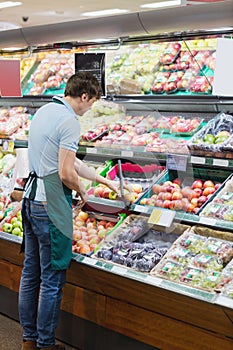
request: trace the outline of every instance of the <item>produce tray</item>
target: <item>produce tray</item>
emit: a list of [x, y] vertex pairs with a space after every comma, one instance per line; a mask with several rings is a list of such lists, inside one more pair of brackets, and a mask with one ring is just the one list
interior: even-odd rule
[[[104, 221], [116, 223], [114, 224], [116, 225], [108, 230], [107, 231], [103, 237], [99, 237], [99, 240], [102, 241], [106, 237], [113, 231], [119, 227], [122, 224], [126, 217], [126, 214], [122, 213], [121, 213], [118, 215], [114, 215], [99, 213], [95, 212], [85, 211], [88, 215], [88, 219], [93, 220], [91, 219], [95, 219], [97, 222]], [[75, 208], [73, 210], [73, 220], [77, 216], [81, 209]], [[89, 256], [92, 255], [94, 252], [94, 247], [90, 252], [83, 253], [81, 254]], [[74, 233], [78, 231], [78, 228], [74, 228]], [[73, 255], [76, 256], [76, 254], [79, 254], [73, 251]], [[81, 236], [80, 240], [84, 239]], [[86, 225], [85, 223], [84, 227]], [[77, 243], [79, 241], [78, 239]]]
[[[143, 216], [136, 216], [131, 214], [118, 229], [113, 231], [100, 245], [96, 247], [94, 256], [98, 259], [106, 261], [106, 260], [116, 265], [121, 266], [144, 273], [144, 272], [148, 273], [157, 263], [177, 238], [181, 234], [187, 229], [186, 225], [177, 224], [173, 225], [171, 231], [167, 232], [161, 227], [152, 226], [147, 223], [148, 218]], [[144, 226], [140, 224], [144, 221]]]
[[[195, 166], [188, 169], [184, 172], [173, 170], [166, 170], [159, 178], [137, 201], [131, 205], [131, 210], [137, 210], [138, 206], [147, 207], [147, 213], [151, 213], [154, 209], [159, 207], [149, 205], [141, 204], [141, 201], [145, 198], [150, 198], [153, 194], [153, 185], [156, 184], [161, 184], [167, 181], [172, 181], [177, 178], [183, 178], [183, 186], [191, 185], [194, 180], [198, 179], [207, 180], [211, 180], [215, 182], [223, 182], [220, 188], [216, 190], [215, 194], [217, 194], [225, 184], [228, 179], [232, 176], [232, 172], [228, 170], [220, 170], [201, 168]], [[175, 218], [180, 220], [184, 219], [188, 219], [188, 222], [193, 217], [194, 221], [196, 215], [192, 213], [187, 213], [182, 210], [176, 210]], [[211, 197], [205, 204], [209, 203], [212, 199]], [[165, 210], [171, 210], [170, 208]], [[200, 209], [198, 213], [199, 215]]]
[[[143, 192], [155, 181], [157, 177], [161, 175], [161, 173], [164, 169], [164, 167], [156, 164], [147, 165], [141, 166], [137, 164], [127, 163], [122, 163], [122, 170], [123, 180], [126, 181], [131, 184], [139, 184], [142, 186]], [[119, 169], [118, 164], [115, 164], [107, 173], [107, 177], [112, 180], [119, 180]]]
[[[229, 216], [229, 220], [224, 220], [220, 215], [221, 209], [225, 211], [231, 210], [233, 214], [233, 197], [232, 195], [232, 200], [228, 202], [224, 202], [221, 198], [228, 193], [231, 195], [233, 191], [233, 174], [231, 174], [224, 182], [219, 190], [215, 192], [211, 198], [211, 202], [206, 202], [201, 208], [198, 214], [200, 216], [208, 218], [213, 218], [217, 220], [222, 223], [223, 227], [226, 222], [227, 221], [232, 221], [232, 225], [233, 227], [233, 215], [232, 213], [232, 218], [230, 217]], [[206, 212], [212, 208], [210, 207], [217, 209], [212, 211], [213, 215], [205, 215]], [[218, 214], [219, 211], [219, 216]]]
[[[194, 229], [192, 228], [187, 230], [174, 242], [172, 246], [157, 265], [151, 270], [150, 274], [176, 283], [211, 292], [220, 292], [223, 287], [232, 280], [232, 276], [227, 273], [224, 266], [223, 260], [218, 260], [217, 256], [214, 252], [206, 253], [205, 248], [212, 245], [210, 245], [212, 241], [218, 243], [217, 248], [222, 244], [227, 244], [228, 246], [229, 259], [225, 262], [227, 267], [233, 253], [233, 249], [230, 248], [233, 244], [227, 241], [224, 241], [218, 238], [203, 236], [203, 241], [201, 236], [196, 234]], [[218, 261], [221, 267], [219, 271], [215, 270], [215, 261]], [[193, 263], [199, 261], [205, 263], [202, 267]], [[213, 267], [207, 265], [210, 263], [214, 263]], [[222, 250], [222, 258], [224, 252]]]
[[211, 135], [214, 137], [220, 132], [226, 131], [229, 132], [229, 136], [232, 134], [233, 130], [233, 116], [229, 114], [220, 113], [211, 120], [200, 130], [195, 134], [187, 144], [187, 145], [191, 152], [196, 151], [202, 151], [211, 152], [212, 157], [214, 151], [218, 153], [223, 151], [225, 146], [229, 143], [229, 137], [225, 140], [220, 143], [214, 143], [209, 142], [209, 143], [204, 142], [199, 142], [199, 140], [203, 140], [204, 137]]

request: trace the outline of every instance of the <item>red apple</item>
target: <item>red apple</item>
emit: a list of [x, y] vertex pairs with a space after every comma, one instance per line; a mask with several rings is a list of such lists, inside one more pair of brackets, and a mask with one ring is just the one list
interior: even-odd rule
[[215, 188], [216, 187], [206, 187], [205, 189], [204, 187], [203, 194], [205, 196], [207, 196], [211, 194], [211, 195], [216, 191]]
[[220, 188], [222, 184], [220, 183], [216, 183], [215, 186], [215, 190], [218, 190]]
[[173, 192], [172, 196], [172, 200], [176, 200], [184, 198], [183, 197], [182, 193], [179, 191], [175, 191], [177, 192]]
[[87, 212], [81, 211], [80, 211], [78, 215], [78, 219], [82, 221], [86, 221], [88, 217], [89, 216]]
[[215, 187], [214, 183], [212, 182], [214, 181], [208, 180], [204, 182], [203, 186], [204, 188], [211, 187]]
[[198, 195], [199, 198], [201, 196], [203, 192], [202, 189], [198, 188], [194, 188], [193, 191], [195, 191]]
[[169, 208], [170, 206], [171, 201], [169, 200], [165, 200], [163, 203], [163, 208]]
[[198, 188], [202, 189], [203, 185], [203, 181], [199, 179], [197, 180], [195, 180], [192, 185], [192, 189]]
[[199, 207], [194, 207], [192, 212], [195, 214], [197, 214], [199, 210]]
[[198, 207], [200, 207], [209, 199], [207, 197], [202, 195], [202, 196], [198, 198]]
[[182, 179], [181, 178], [177, 178], [173, 180], [173, 183], [180, 185], [178, 186], [180, 187], [182, 183]]
[[168, 201], [172, 200], [172, 196], [174, 196], [169, 192], [165, 192], [164, 195], [164, 200], [170, 200]]
[[158, 184], [154, 184], [152, 187], [152, 191], [156, 194], [158, 194], [160, 191], [161, 186]]

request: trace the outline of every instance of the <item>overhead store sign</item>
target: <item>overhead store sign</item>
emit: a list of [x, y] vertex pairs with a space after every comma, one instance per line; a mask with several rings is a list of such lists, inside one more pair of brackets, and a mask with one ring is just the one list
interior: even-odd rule
[[229, 38], [229, 39], [218, 38], [217, 40], [216, 59], [214, 75], [213, 94], [221, 96], [233, 96], [233, 66], [232, 62], [233, 56], [233, 40]]
[[20, 60], [0, 60], [0, 96], [5, 97], [21, 97], [22, 95], [20, 81]]
[[92, 73], [98, 80], [101, 86], [103, 96], [106, 96], [106, 90], [105, 69], [105, 53], [75, 53], [75, 73], [76, 73], [84, 71]]

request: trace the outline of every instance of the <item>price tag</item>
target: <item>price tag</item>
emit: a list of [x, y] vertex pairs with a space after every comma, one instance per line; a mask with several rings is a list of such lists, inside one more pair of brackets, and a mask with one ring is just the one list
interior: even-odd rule
[[135, 205], [134, 210], [138, 212], [147, 213], [148, 212], [148, 208], [144, 206], [139, 205]]
[[175, 211], [164, 210], [160, 209], [154, 209], [151, 214], [148, 220], [148, 223], [154, 224], [167, 227], [170, 227], [172, 222], [173, 222], [176, 212], [175, 214]]
[[96, 154], [97, 153], [97, 149], [93, 147], [92, 149], [92, 147], [88, 147], [87, 149], [86, 147], [86, 153], [91, 154]]
[[117, 274], [122, 275], [122, 276], [126, 274], [127, 272], [127, 270], [125, 268], [117, 266], [113, 266], [112, 270], [111, 271], [116, 273]]
[[125, 158], [130, 157], [134, 157], [134, 155], [133, 151], [121, 151], [121, 156], [123, 157], [127, 157]]
[[158, 278], [159, 277], [151, 276], [147, 275], [146, 279], [145, 280], [147, 283], [158, 286], [162, 283], [162, 279]]
[[216, 220], [212, 218], [202, 217], [204, 216], [200, 217], [199, 222], [200, 223], [208, 225], [215, 226], [216, 224]]
[[221, 295], [217, 297], [215, 301], [215, 303], [220, 305], [225, 306], [229, 308], [232, 308], [233, 310], [233, 299], [230, 298], [222, 295], [221, 297]]
[[187, 163], [188, 157], [187, 155], [182, 155], [168, 154], [167, 157], [166, 168], [169, 170], [186, 171], [187, 167]]
[[229, 161], [225, 159], [213, 159], [213, 165], [217, 166], [221, 166], [228, 167], [229, 165]]
[[87, 257], [85, 257], [84, 260], [84, 262], [88, 264], [89, 265], [95, 266], [93, 265], [95, 265], [97, 261], [94, 259]]
[[206, 160], [205, 158], [201, 157], [191, 156], [191, 163], [200, 164], [205, 164]]
[[12, 152], [14, 151], [14, 141], [10, 140], [4, 140], [2, 144], [2, 149], [3, 151]]

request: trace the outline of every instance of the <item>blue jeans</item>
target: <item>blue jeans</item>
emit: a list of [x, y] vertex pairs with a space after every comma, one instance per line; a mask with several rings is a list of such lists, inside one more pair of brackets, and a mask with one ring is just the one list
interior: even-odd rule
[[23, 328], [23, 339], [28, 340], [37, 341], [37, 347], [42, 348], [50, 347], [55, 344], [55, 330], [57, 326], [60, 307], [62, 296], [62, 288], [64, 287], [66, 279], [66, 270], [55, 271], [51, 269], [51, 264], [50, 253], [51, 249], [49, 227], [47, 212], [47, 205], [39, 202], [23, 199], [22, 215], [25, 238], [25, 260], [20, 283], [19, 298], [19, 314], [20, 322]]

